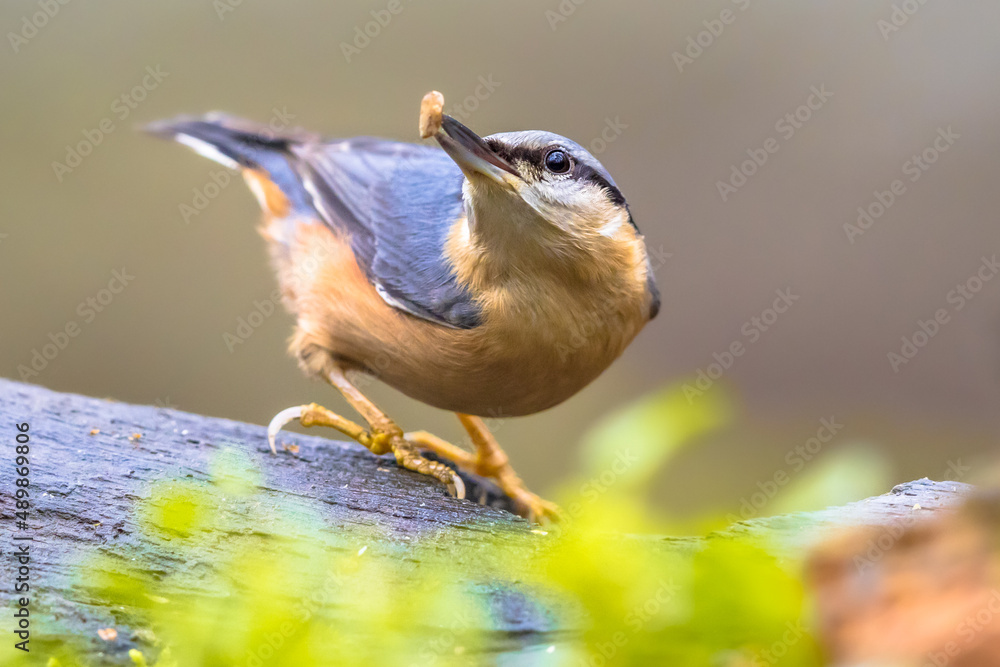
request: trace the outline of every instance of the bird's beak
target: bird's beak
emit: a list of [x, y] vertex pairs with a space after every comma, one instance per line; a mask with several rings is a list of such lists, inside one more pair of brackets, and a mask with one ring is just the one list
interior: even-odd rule
[[469, 179], [477, 175], [486, 177], [501, 185], [510, 185], [512, 177], [520, 179], [519, 175], [512, 165], [490, 148], [481, 137], [464, 125], [450, 116], [444, 115], [442, 118], [441, 129], [434, 135], [441, 146], [458, 165]]

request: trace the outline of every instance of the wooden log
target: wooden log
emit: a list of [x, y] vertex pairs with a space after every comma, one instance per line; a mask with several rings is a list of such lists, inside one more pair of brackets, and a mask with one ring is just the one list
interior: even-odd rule
[[[135, 509], [157, 481], [168, 479], [208, 480], [213, 459], [225, 446], [245, 450], [263, 473], [259, 490], [305, 516], [319, 516], [330, 531], [378, 525], [395, 551], [415, 538], [451, 551], [459, 560], [488, 547], [499, 536], [529, 553], [544, 539], [526, 521], [509, 513], [507, 500], [487, 481], [463, 474], [471, 500], [459, 501], [449, 497], [444, 487], [430, 478], [398, 468], [391, 456], [376, 457], [358, 445], [287, 432], [278, 440], [291, 446], [276, 457], [269, 452], [265, 427], [149, 406], [138, 406], [68, 394], [0, 379], [1, 435], [6, 456], [0, 486], [0, 518], [8, 536], [0, 549], [10, 551], [13, 535], [31, 535], [32, 640], [51, 645], [81, 640], [96, 664], [130, 664], [128, 649], [149, 647], [127, 627], [127, 618], [96, 603], [80, 586], [81, 565], [101, 552], [125, 559], [141, 558], [164, 572], [177, 572], [181, 566], [148, 547], [142, 540]], [[708, 537], [721, 540], [734, 535], [766, 535], [771, 542], [799, 553], [827, 533], [831, 526], [887, 524], [916, 511], [928, 513], [953, 507], [969, 489], [968, 485], [921, 480], [897, 487], [886, 495], [808, 515], [755, 519]], [[476, 593], [485, 598], [492, 617], [482, 631], [491, 638], [491, 652], [511, 655], [573, 637], [574, 628], [557, 627], [551, 601], [535, 599], [515, 586], [479, 586]], [[31, 508], [26, 532], [16, 528], [11, 468], [17, 424], [29, 424]], [[260, 535], [283, 535], [288, 528], [271, 516], [246, 514], [244, 529]], [[114, 642], [99, 640], [97, 630], [109, 625], [117, 615], [119, 636]], [[17, 562], [4, 556], [5, 581], [13, 581]], [[676, 540], [677, 547], [697, 548], [699, 540]], [[212, 544], [208, 544], [202, 561], [212, 563]], [[190, 572], [190, 587], [200, 586], [199, 574]], [[7, 655], [11, 643], [5, 640], [0, 655]]]

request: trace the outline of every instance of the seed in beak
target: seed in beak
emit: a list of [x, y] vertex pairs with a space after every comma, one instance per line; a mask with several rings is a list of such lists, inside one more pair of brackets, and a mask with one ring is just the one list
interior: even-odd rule
[[419, 123], [420, 135], [422, 139], [427, 139], [435, 135], [441, 130], [443, 119], [444, 98], [441, 92], [435, 91], [431, 91], [424, 96], [421, 103], [421, 109]]

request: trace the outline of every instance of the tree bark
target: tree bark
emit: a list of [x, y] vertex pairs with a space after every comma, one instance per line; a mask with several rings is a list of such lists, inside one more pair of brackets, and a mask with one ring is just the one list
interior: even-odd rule
[[[157, 558], [140, 541], [134, 509], [157, 480], [180, 478], [207, 480], [212, 457], [225, 445], [248, 450], [263, 472], [262, 491], [307, 514], [322, 516], [331, 530], [376, 522], [396, 538], [438, 540], [459, 559], [501, 535], [530, 549], [540, 538], [526, 521], [509, 513], [507, 503], [490, 482], [463, 474], [471, 500], [455, 501], [436, 480], [398, 468], [391, 456], [376, 457], [359, 445], [285, 432], [280, 439], [299, 449], [271, 456], [264, 427], [150, 406], [138, 406], [51, 391], [43, 388], [0, 379], [0, 437], [4, 441], [0, 501], [4, 530], [3, 551], [13, 551], [12, 536], [31, 535], [32, 637], [58, 643], [72, 638], [89, 644], [96, 663], [129, 664], [128, 648], [144, 648], [120, 623], [118, 639], [110, 643], [99, 639], [96, 630], [115, 624], [109, 610], [96, 604], [79, 589], [79, 566], [99, 552]], [[929, 512], [954, 506], [968, 490], [968, 485], [921, 480], [896, 487], [889, 494], [807, 515], [758, 519], [738, 524], [704, 539], [722, 539], [735, 534], [765, 535], [791, 552], [801, 552], [835, 526], [878, 525], [896, 521], [916, 511]], [[565, 639], [572, 629], [558, 628], [547, 605], [516, 589], [497, 588], [476, 593], [487, 597], [493, 617], [488, 631], [499, 655]], [[30, 424], [30, 513], [26, 532], [16, 528], [13, 466], [17, 424]], [[246, 528], [262, 535], [282, 535], [282, 526], [246, 515]], [[13, 580], [17, 564], [4, 556], [5, 583]], [[167, 572], [177, 564], [165, 561], [157, 566]], [[698, 540], [677, 540], [688, 548]]]

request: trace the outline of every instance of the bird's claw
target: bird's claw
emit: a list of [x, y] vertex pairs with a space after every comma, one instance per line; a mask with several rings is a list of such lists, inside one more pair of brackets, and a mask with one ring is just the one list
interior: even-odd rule
[[398, 462], [405, 468], [433, 476], [446, 485], [451, 495], [460, 501], [466, 497], [466, 490], [464, 482], [456, 472], [443, 464], [427, 460], [399, 433], [382, 430], [365, 431], [362, 427], [316, 404], [309, 404], [285, 409], [276, 414], [269, 423], [267, 434], [271, 452], [277, 454], [276, 437], [284, 426], [294, 421], [298, 421], [304, 426], [322, 425], [337, 429], [356, 440], [377, 455], [393, 451]]
[[559, 506], [540, 497], [522, 487], [521, 489], [508, 493], [514, 502], [519, 514], [525, 517], [531, 523], [537, 523], [545, 525], [552, 523], [558, 523], [566, 519], [563, 511]]
[[301, 420], [303, 412], [304, 406], [297, 406], [282, 410], [274, 416], [268, 426], [268, 440], [272, 453], [277, 454], [276, 444], [275, 443], [277, 435], [285, 425], [297, 420]]
[[457, 473], [452, 473], [452, 482], [448, 486], [449, 491], [452, 493], [453, 497], [459, 500], [465, 499], [466, 493], [464, 482]]

